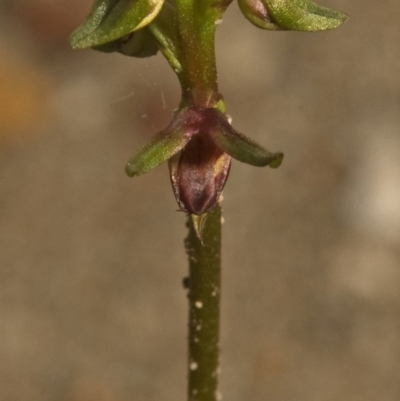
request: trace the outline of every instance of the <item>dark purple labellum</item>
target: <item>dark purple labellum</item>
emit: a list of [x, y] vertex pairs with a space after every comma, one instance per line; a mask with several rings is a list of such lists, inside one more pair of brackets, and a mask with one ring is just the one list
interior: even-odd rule
[[202, 133], [195, 135], [180, 153], [171, 159], [169, 164], [170, 168], [172, 186], [177, 200], [182, 209], [191, 214], [201, 215], [213, 207], [218, 200], [229, 174], [230, 164], [230, 156], [219, 149], [207, 134]]

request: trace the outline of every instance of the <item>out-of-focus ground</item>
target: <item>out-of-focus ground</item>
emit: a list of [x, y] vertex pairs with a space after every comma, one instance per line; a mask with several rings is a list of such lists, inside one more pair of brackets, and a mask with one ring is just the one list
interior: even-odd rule
[[[332, 0], [323, 3], [347, 11], [353, 18], [338, 30], [315, 34], [262, 32], [248, 23], [233, 3], [218, 33], [218, 57], [220, 85], [236, 127], [271, 149], [285, 151], [284, 164], [277, 170], [254, 168], [234, 162], [224, 196], [222, 364], [222, 393], [228, 401], [399, 401], [400, 395], [400, 62], [399, 1]], [[141, 60], [87, 51], [71, 51], [66, 37], [85, 16], [91, 0], [3, 0], [0, 4], [0, 400], [9, 401], [185, 401], [186, 351], [186, 298], [180, 282], [187, 269], [182, 243], [185, 218], [176, 209], [165, 165], [143, 177], [129, 180], [123, 171], [126, 160], [149, 136], [166, 125], [180, 98], [178, 82], [161, 56]]]

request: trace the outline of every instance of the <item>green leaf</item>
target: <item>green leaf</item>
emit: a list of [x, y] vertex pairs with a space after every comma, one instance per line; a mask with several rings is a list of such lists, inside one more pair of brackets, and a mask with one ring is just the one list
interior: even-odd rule
[[178, 114], [171, 123], [169, 127], [155, 135], [152, 139], [129, 160], [125, 168], [127, 175], [131, 177], [141, 175], [155, 168], [162, 163], [169, 159], [182, 149], [188, 143], [191, 138], [190, 134], [184, 126], [184, 118], [181, 118], [178, 111]]
[[322, 31], [336, 28], [345, 22], [349, 18], [347, 14], [317, 5], [317, 4], [309, 0], [263, 0], [264, 3], [273, 21], [282, 27], [290, 30], [307, 31]]
[[226, 153], [235, 159], [250, 165], [262, 167], [268, 165], [272, 168], [278, 168], [283, 159], [283, 153], [271, 153], [253, 140], [235, 130], [228, 122], [221, 122], [213, 130], [212, 128], [211, 136], [218, 147]]
[[[165, 0], [128, 0], [106, 1], [104, 0], [96, 2], [94, 8], [85, 23], [78, 28], [71, 36], [71, 43], [74, 48], [84, 48], [101, 45], [105, 43], [114, 41], [149, 24], [157, 15]], [[91, 15], [96, 15], [96, 19]]]

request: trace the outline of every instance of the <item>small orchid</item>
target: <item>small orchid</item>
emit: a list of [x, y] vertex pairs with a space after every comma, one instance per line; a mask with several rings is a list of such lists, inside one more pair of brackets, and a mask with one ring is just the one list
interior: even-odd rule
[[215, 107], [199, 108], [189, 102], [176, 112], [169, 126], [154, 136], [126, 165], [126, 171], [129, 176], [141, 175], [151, 170], [169, 159], [170, 176], [174, 194], [181, 209], [191, 214], [202, 215], [214, 206], [220, 195], [228, 177], [231, 161], [231, 157], [242, 162], [255, 166], [268, 166], [275, 168], [281, 164], [283, 157], [283, 153], [272, 153], [266, 150], [254, 141], [235, 130], [230, 124], [228, 116], [220, 109], [223, 104], [221, 97], [214, 102]]

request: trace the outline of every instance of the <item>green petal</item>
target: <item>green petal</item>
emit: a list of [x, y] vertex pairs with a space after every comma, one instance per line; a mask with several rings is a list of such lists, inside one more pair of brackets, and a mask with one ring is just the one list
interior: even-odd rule
[[273, 20], [279, 25], [287, 29], [302, 31], [322, 31], [336, 28], [345, 22], [349, 18], [347, 14], [320, 6], [309, 0], [263, 0]]
[[187, 131], [180, 119], [178, 117], [178, 121], [174, 120], [170, 126], [157, 134], [140, 150], [128, 162], [125, 169], [128, 176], [138, 176], [146, 173], [169, 159], [182, 149], [190, 140], [191, 136]]
[[[101, 45], [118, 39], [149, 24], [157, 15], [163, 4], [164, 0], [130, 0], [106, 1], [105, 0], [96, 2], [94, 7], [86, 22], [77, 29], [71, 36], [71, 43], [74, 48], [84, 48]], [[97, 15], [96, 19], [91, 15]]]
[[272, 153], [265, 149], [263, 147], [253, 140], [233, 129], [228, 122], [220, 124], [220, 125], [212, 131], [212, 138], [220, 149], [235, 159], [250, 165], [262, 167], [268, 165], [272, 168], [277, 168], [281, 164], [283, 157], [283, 153]]

